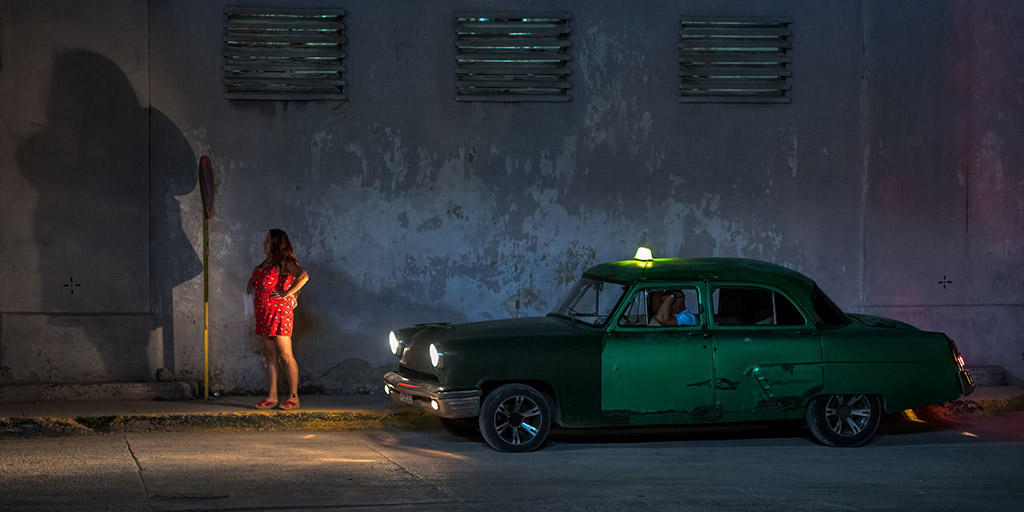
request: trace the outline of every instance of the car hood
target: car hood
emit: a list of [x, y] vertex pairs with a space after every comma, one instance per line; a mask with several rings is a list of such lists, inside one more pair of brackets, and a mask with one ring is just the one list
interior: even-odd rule
[[574, 337], [600, 335], [600, 330], [555, 317], [547, 316], [487, 321], [459, 324], [427, 324], [401, 330], [396, 333], [403, 342], [404, 349], [400, 356], [400, 365], [420, 372], [429, 373], [433, 372], [428, 353], [429, 344], [436, 344], [449, 357], [458, 358], [470, 351], [479, 348], [499, 351], [490, 353], [495, 357], [504, 348], [515, 347], [516, 352], [524, 350], [529, 346], [545, 345], [552, 340], [564, 340]]
[[883, 317], [861, 314], [855, 314], [847, 313], [847, 315], [864, 325], [871, 327], [878, 327], [911, 330], [918, 330], [917, 328], [909, 324], [896, 320]]
[[402, 330], [402, 334], [407, 334], [410, 340], [418, 345], [425, 342], [456, 342], [466, 340], [489, 340], [521, 339], [565, 335], [576, 335], [593, 330], [555, 317], [530, 317], [487, 321], [458, 324], [433, 324]]

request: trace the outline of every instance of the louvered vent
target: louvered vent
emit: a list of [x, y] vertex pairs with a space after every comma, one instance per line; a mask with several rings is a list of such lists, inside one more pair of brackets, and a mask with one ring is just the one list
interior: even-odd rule
[[224, 81], [226, 98], [239, 100], [346, 100], [343, 75], [344, 11], [336, 9], [301, 10], [279, 9], [256, 9], [227, 7], [226, 14]]
[[787, 68], [792, 59], [788, 55], [791, 46], [789, 40], [791, 33], [788, 28], [791, 20], [787, 18], [705, 18], [681, 17], [680, 22], [680, 92], [682, 102], [790, 102], [788, 80], [791, 74]]
[[456, 101], [570, 101], [569, 88], [570, 13], [535, 13], [471, 14], [456, 14]]

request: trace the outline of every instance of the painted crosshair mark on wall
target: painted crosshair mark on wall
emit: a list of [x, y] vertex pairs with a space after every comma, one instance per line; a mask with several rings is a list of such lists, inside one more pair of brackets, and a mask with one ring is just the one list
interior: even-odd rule
[[73, 277], [69, 278], [69, 283], [63, 285], [63, 287], [68, 288], [72, 296], [73, 294], [74, 296], [74, 290], [75, 288], [80, 286], [80, 284], [74, 282]]
[[947, 289], [947, 285], [951, 285], [952, 281], [948, 279], [949, 278], [945, 275], [944, 275], [941, 281], [938, 282], [938, 284], [942, 285], [943, 289]]

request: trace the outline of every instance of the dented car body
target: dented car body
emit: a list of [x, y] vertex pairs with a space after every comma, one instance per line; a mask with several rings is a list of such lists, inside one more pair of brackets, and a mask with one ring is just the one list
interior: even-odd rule
[[971, 393], [974, 387], [954, 342], [942, 333], [926, 332], [892, 319], [842, 313], [810, 278], [789, 269], [761, 261], [730, 258], [693, 258], [685, 259], [641, 259], [600, 264], [588, 270], [562, 303], [548, 316], [459, 324], [425, 324], [392, 332], [390, 343], [400, 362], [398, 371], [386, 374], [385, 389], [396, 401], [421, 407], [455, 425], [479, 428], [488, 444], [501, 451], [528, 451], [542, 446], [552, 423], [566, 428], [805, 419], [815, 439], [832, 446], [856, 446], [871, 440], [882, 413], [940, 403]]

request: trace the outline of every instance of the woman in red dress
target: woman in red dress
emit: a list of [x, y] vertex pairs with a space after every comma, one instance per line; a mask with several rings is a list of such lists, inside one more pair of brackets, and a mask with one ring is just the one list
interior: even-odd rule
[[299, 408], [300, 403], [297, 395], [298, 369], [292, 350], [293, 310], [297, 304], [296, 295], [308, 280], [308, 275], [299, 264], [287, 234], [280, 229], [271, 229], [267, 235], [263, 245], [266, 258], [254, 271], [247, 287], [247, 293], [253, 293], [256, 328], [256, 333], [263, 337], [262, 350], [265, 357], [269, 384], [269, 397], [256, 404], [256, 409], [269, 409], [278, 405], [277, 383], [278, 379], [278, 361], [283, 368], [289, 387], [289, 398], [279, 407], [286, 410]]

